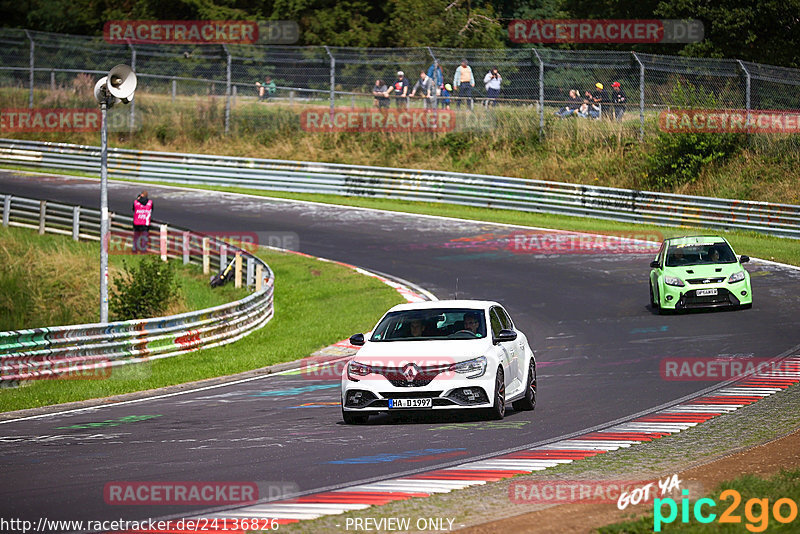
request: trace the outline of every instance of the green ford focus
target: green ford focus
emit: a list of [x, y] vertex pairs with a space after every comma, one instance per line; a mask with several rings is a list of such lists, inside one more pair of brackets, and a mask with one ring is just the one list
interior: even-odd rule
[[661, 311], [721, 307], [752, 307], [752, 292], [749, 274], [742, 265], [750, 260], [748, 256], [737, 257], [727, 240], [718, 236], [688, 236], [665, 239], [656, 257], [650, 264], [650, 301], [653, 308]]

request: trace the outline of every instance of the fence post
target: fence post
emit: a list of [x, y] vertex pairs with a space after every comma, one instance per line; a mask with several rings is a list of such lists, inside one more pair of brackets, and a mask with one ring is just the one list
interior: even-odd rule
[[12, 196], [10, 195], [5, 195], [4, 200], [2, 223], [3, 227], [9, 227], [9, 222]]
[[74, 241], [79, 241], [80, 235], [80, 206], [73, 206], [73, 218], [72, 237]]
[[55, 91], [56, 88], [55, 83], [55, 74], [54, 70], [51, 70], [50, 73], [50, 81], [51, 91]]
[[221, 242], [220, 246], [219, 251], [220, 271], [224, 270], [228, 263], [227, 256], [227, 244]]
[[639, 105], [640, 119], [640, 123], [639, 140], [642, 141], [644, 136], [644, 98], [645, 76], [645, 69], [644, 64], [640, 60], [635, 52], [632, 52], [633, 57], [638, 64], [640, 73], [639, 93], [640, 101]]
[[237, 94], [237, 85], [234, 84], [232, 87], [232, 105], [234, 108], [236, 104]]
[[[135, 126], [135, 99], [132, 99], [129, 104], [130, 106], [130, 119], [129, 132], [133, 133]], [[129, 39], [128, 44], [131, 50], [131, 68], [135, 73], [136, 69], [136, 59], [137, 55], [136, 50]]]
[[39, 229], [38, 231], [40, 235], [45, 234], [46, 224], [46, 207], [47, 201], [41, 199], [40, 203], [39, 224]]
[[190, 262], [190, 234], [187, 230], [182, 233], [182, 246], [183, 264], [186, 265]]
[[202, 266], [204, 274], [209, 274], [210, 270], [210, 264], [209, 241], [209, 237], [202, 237]]
[[235, 288], [241, 288], [242, 282], [242, 259], [241, 255], [238, 251], [235, 257]]
[[253, 257], [248, 255], [247, 259], [246, 270], [246, 286], [250, 286], [253, 285], [254, 269], [255, 262]]
[[175, 103], [176, 95], [177, 82], [175, 78], [173, 77], [171, 81], [171, 95], [173, 105]]
[[29, 30], [24, 30], [30, 42], [29, 70], [29, 108], [33, 109], [34, 105], [34, 69], [35, 45], [34, 40]]
[[744, 72], [746, 77], [746, 101], [747, 121], [748, 129], [751, 122], [751, 77], [749, 72], [741, 60], [736, 60]]
[[160, 256], [162, 261], [167, 261], [167, 253], [168, 225], [162, 224], [160, 227], [160, 240], [159, 238]]
[[227, 58], [226, 71], [226, 94], [225, 117], [225, 134], [229, 134], [229, 130], [231, 107], [231, 62], [232, 60], [231, 55], [226, 45], [222, 44], [224, 50]]
[[259, 262], [256, 266], [255, 292], [259, 292], [262, 288], [263, 282], [263, 267]]
[[324, 46], [325, 49], [330, 59], [330, 106], [331, 120], [333, 117], [335, 105], [335, 58], [330, 51], [329, 46]]
[[543, 138], [544, 132], [544, 108], [543, 110], [544, 102], [544, 64], [537, 50], [534, 47], [533, 51], [539, 64], [539, 136], [540, 142]]

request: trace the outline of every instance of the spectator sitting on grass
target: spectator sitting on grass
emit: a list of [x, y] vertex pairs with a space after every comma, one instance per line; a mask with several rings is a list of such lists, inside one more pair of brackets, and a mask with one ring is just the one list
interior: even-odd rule
[[582, 118], [588, 118], [590, 109], [590, 100], [585, 98], [580, 106], [575, 112], [575, 115]]
[[258, 87], [258, 97], [259, 101], [263, 101], [268, 99], [273, 96], [276, 92], [277, 87], [275, 83], [270, 76], [266, 76], [263, 84], [256, 82], [256, 86]]
[[569, 100], [566, 106], [560, 110], [554, 113], [559, 117], [564, 118], [576, 114], [578, 110], [581, 106], [581, 100], [578, 91], [575, 89], [571, 89], [569, 92]]
[[379, 109], [384, 108], [388, 108], [389, 106], [388, 87], [382, 80], [378, 79], [375, 82], [372, 92], [375, 98], [375, 104]]

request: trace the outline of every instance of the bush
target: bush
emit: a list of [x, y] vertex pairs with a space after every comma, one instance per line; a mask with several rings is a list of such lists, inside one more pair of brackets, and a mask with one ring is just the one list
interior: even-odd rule
[[176, 271], [173, 263], [164, 262], [156, 255], [144, 257], [137, 266], [130, 266], [127, 262], [123, 262], [124, 270], [120, 280], [115, 281], [111, 289], [109, 305], [113, 320], [126, 320], [147, 318], [163, 315], [168, 307], [178, 296], [179, 287], [176, 278]]
[[[645, 185], [664, 190], [669, 190], [684, 184], [696, 181], [704, 167], [713, 162], [724, 160], [741, 149], [744, 143], [745, 135], [732, 133], [680, 133], [660, 132], [654, 144], [654, 150], [647, 158], [648, 179]], [[672, 92], [671, 100], [677, 107], [714, 109], [718, 107], [717, 100], [712, 93], [706, 93], [690, 84], [683, 84], [678, 82]]]

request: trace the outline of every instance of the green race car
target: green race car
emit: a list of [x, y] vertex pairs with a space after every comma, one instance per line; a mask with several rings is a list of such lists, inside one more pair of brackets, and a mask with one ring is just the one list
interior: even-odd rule
[[727, 240], [718, 236], [689, 236], [665, 239], [656, 257], [650, 264], [650, 297], [651, 307], [660, 311], [720, 307], [752, 307], [752, 292], [749, 272], [745, 270], [742, 264], [749, 261], [749, 257], [743, 255], [738, 259]]

